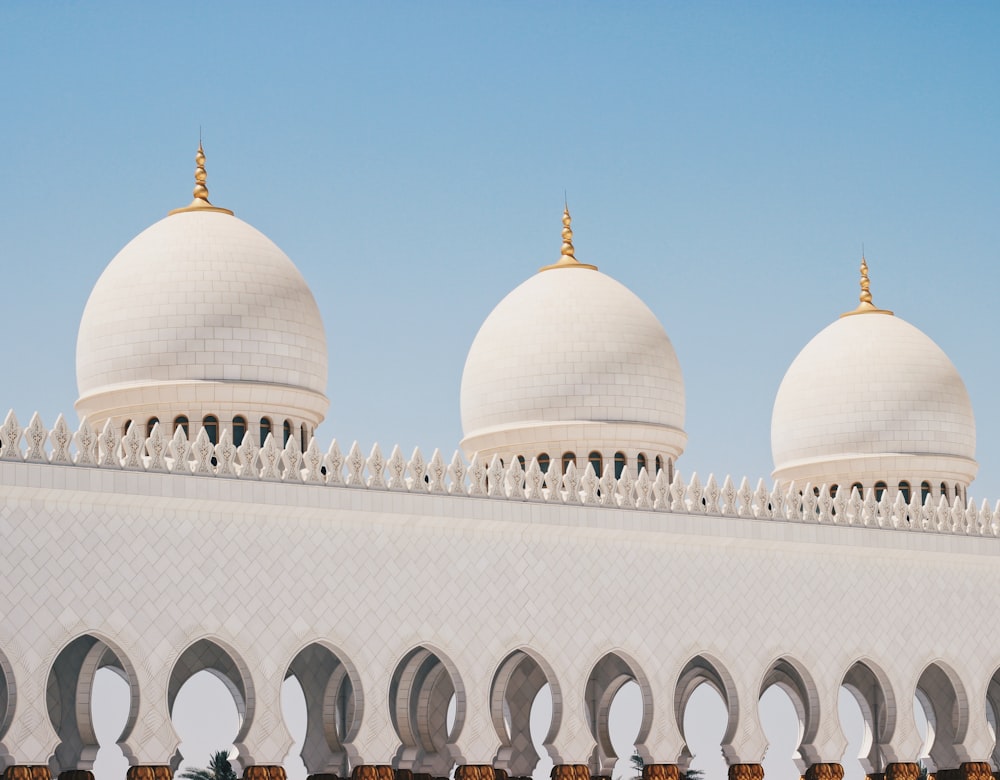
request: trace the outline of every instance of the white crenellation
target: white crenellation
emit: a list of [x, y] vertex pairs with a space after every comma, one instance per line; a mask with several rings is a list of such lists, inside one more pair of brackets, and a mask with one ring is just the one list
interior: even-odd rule
[[478, 454], [474, 454], [470, 462], [468, 471], [471, 478], [471, 485], [469, 495], [474, 496], [485, 496], [487, 493], [486, 485], [487, 481], [486, 466], [479, 457]]
[[596, 505], [600, 503], [600, 498], [598, 493], [600, 481], [594, 469], [592, 464], [588, 461], [581, 479], [582, 502], [587, 505]]
[[387, 465], [387, 471], [389, 476], [388, 483], [388, 489], [392, 491], [399, 491], [406, 490], [406, 463], [403, 458], [399, 446], [395, 445], [392, 450]]
[[45, 428], [37, 412], [35, 412], [23, 434], [27, 449], [25, 456], [25, 460], [32, 462], [44, 462], [48, 459], [44, 449], [45, 442], [48, 436], [48, 432]]
[[524, 500], [524, 473], [519, 460], [514, 458], [507, 469], [505, 478], [507, 497], [513, 500]]
[[421, 452], [419, 447], [415, 447], [407, 466], [410, 477], [409, 484], [409, 489], [414, 492], [425, 492], [427, 489], [427, 481], [426, 462]]
[[456, 450], [448, 467], [448, 477], [450, 481], [448, 492], [454, 494], [464, 494], [465, 479], [467, 474], [467, 470], [459, 452]]
[[334, 439], [331, 444], [324, 458], [324, 466], [326, 470], [326, 482], [331, 485], [338, 486], [345, 484], [343, 474], [344, 459], [336, 439]]
[[529, 501], [544, 501], [544, 475], [542, 472], [537, 459], [533, 457], [528, 467], [525, 472], [525, 498]]
[[282, 451], [277, 446], [273, 433], [269, 433], [265, 440], [264, 445], [259, 452], [258, 456], [260, 463], [260, 470], [259, 479], [267, 481], [279, 481], [282, 479], [281, 464], [281, 455]]
[[367, 461], [369, 476], [367, 486], [371, 489], [386, 489], [386, 485], [384, 477], [385, 465], [385, 461], [378, 443], [374, 443]]
[[761, 478], [752, 491], [748, 479], [741, 478], [738, 489], [730, 476], [725, 477], [720, 488], [714, 474], [703, 484], [695, 472], [686, 483], [680, 472], [655, 471], [655, 478], [643, 467], [636, 476], [626, 468], [616, 480], [613, 463], [606, 463], [600, 478], [589, 459], [581, 468], [571, 459], [563, 470], [561, 459], [551, 459], [545, 472], [534, 456], [525, 469], [517, 457], [506, 463], [494, 453], [488, 464], [476, 453], [467, 466], [457, 450], [448, 466], [437, 449], [428, 464], [417, 447], [407, 462], [397, 446], [386, 461], [377, 442], [366, 459], [356, 441], [345, 459], [335, 439], [324, 455], [315, 437], [308, 440], [305, 452], [294, 435], [281, 447], [272, 432], [259, 449], [252, 436], [245, 435], [240, 445], [235, 447], [230, 430], [223, 429], [214, 443], [208, 429], [200, 427], [191, 440], [180, 426], [168, 441], [158, 423], [144, 436], [145, 426], [134, 422], [124, 433], [109, 421], [97, 436], [85, 418], [72, 434], [61, 415], [49, 431], [36, 413], [24, 429], [11, 410], [0, 427], [0, 459], [70, 466], [260, 480], [359, 489], [490, 497], [494, 499], [603, 506], [659, 512], [840, 525], [903, 531], [989, 537], [1000, 537], [1000, 503], [976, 502], [963, 496], [913, 492], [908, 501], [900, 491], [865, 489], [838, 490], [835, 486], [776, 482], [770, 488]]
[[562, 484], [564, 490], [557, 491], [557, 499], [561, 498], [566, 503], [580, 503], [579, 485], [580, 481], [575, 462], [570, 461], [567, 466], [563, 475]]
[[347, 479], [346, 484], [350, 487], [362, 487], [367, 485], [363, 473], [365, 465], [365, 459], [361, 452], [358, 442], [354, 441], [348, 453], [346, 461], [347, 469]]
[[435, 448], [427, 468], [429, 492], [436, 494], [443, 494], [447, 493], [445, 482], [447, 475], [447, 469], [445, 465], [439, 449]]
[[498, 454], [493, 454], [487, 470], [487, 495], [491, 497], [506, 497], [504, 482], [505, 468]]
[[238, 451], [232, 440], [231, 434], [228, 429], [223, 429], [219, 442], [214, 447], [216, 462], [216, 475], [233, 478], [238, 476], [238, 470], [239, 466], [237, 462], [238, 455]]
[[260, 449], [255, 438], [246, 434], [237, 449], [241, 467], [239, 476], [244, 479], [260, 479], [260, 464], [259, 453]]

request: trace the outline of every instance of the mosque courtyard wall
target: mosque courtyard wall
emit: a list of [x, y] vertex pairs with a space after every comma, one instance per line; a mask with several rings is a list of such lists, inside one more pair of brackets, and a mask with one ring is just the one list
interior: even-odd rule
[[[1000, 519], [990, 508], [937, 500], [916, 511], [868, 496], [818, 502], [809, 489], [782, 494], [697, 476], [594, 482], [592, 472], [539, 475], [536, 466], [452, 462], [349, 449], [267, 445], [234, 452], [227, 434], [213, 447], [201, 431], [192, 443], [88, 431], [86, 424], [67, 441], [64, 424], [49, 431], [36, 418], [23, 430], [10, 415], [0, 434], [0, 534], [5, 548], [2, 584], [8, 609], [0, 626], [0, 758], [6, 765], [48, 765], [53, 772], [88, 768], [96, 748], [89, 719], [89, 680], [98, 667], [111, 665], [130, 682], [132, 707], [121, 745], [133, 765], [177, 765], [177, 742], [169, 709], [183, 680], [206, 667], [227, 681], [244, 714], [237, 745], [242, 765], [279, 765], [291, 746], [279, 702], [281, 683], [292, 672], [303, 686], [310, 717], [304, 758], [310, 773], [347, 774], [353, 766], [375, 764], [443, 777], [453, 764], [493, 765], [514, 775], [529, 774], [534, 757], [525, 720], [538, 685], [552, 685], [555, 718], [546, 744], [556, 764], [588, 764], [595, 775], [609, 769], [608, 708], [615, 691], [629, 679], [639, 683], [645, 708], [636, 747], [647, 761], [686, 764], [682, 710], [695, 686], [706, 681], [720, 692], [730, 714], [722, 749], [731, 764], [759, 764], [767, 745], [757, 715], [757, 699], [770, 684], [781, 684], [801, 709], [801, 766], [840, 761], [846, 744], [838, 719], [837, 694], [844, 683], [877, 715], [869, 773], [881, 762], [915, 762], [922, 747], [910, 706], [915, 692], [937, 713], [931, 768], [949, 769], [996, 754], [988, 713], [997, 711], [1000, 618], [994, 595], [1000, 591]], [[455, 692], [456, 726], [448, 735], [443, 713]]]

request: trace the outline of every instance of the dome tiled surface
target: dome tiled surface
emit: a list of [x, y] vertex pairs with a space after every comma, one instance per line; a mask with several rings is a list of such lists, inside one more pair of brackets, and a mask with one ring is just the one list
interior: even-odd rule
[[317, 305], [304, 279], [286, 255], [266, 236], [236, 217], [216, 212], [189, 212], [172, 215], [144, 230], [113, 258], [93, 289], [83, 315], [77, 343], [77, 378], [81, 396], [116, 388], [147, 384], [195, 381], [257, 382], [292, 386], [324, 394], [327, 380], [327, 353], [324, 331]]
[[772, 450], [776, 471], [797, 463], [853, 455], [886, 454], [941, 455], [974, 459], [976, 436], [972, 406], [963, 381], [945, 353], [921, 331], [898, 317], [882, 314], [863, 314], [840, 318], [822, 331], [800, 352], [785, 375], [775, 401], [772, 419]]
[[485, 429], [543, 422], [582, 421], [623, 421], [683, 428], [685, 404], [681, 369], [668, 336], [649, 308], [626, 287], [599, 271], [572, 268], [550, 270], [533, 275], [499, 303], [481, 327], [470, 350], [463, 374], [461, 393], [462, 422], [466, 437]]

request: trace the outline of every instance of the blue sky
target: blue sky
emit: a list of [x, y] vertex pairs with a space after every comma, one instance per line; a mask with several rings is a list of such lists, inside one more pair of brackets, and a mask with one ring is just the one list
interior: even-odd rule
[[[199, 125], [203, 129], [212, 199], [268, 234], [300, 267], [321, 306], [330, 349], [330, 412], [320, 438], [451, 452], [461, 438], [457, 395], [465, 355], [481, 322], [508, 291], [558, 255], [563, 192], [573, 212], [577, 256], [625, 283], [645, 300], [671, 335], [686, 377], [689, 445], [678, 466], [684, 472], [766, 476], [771, 469], [769, 434], [772, 401], [786, 367], [812, 336], [856, 302], [860, 246], [866, 245], [875, 302], [923, 329], [949, 354], [968, 385], [978, 420], [980, 475], [970, 493], [1000, 499], [1000, 407], [994, 342], [1000, 237], [1000, 5], [993, 3], [371, 3], [259, 4], [7, 2], [0, 6], [0, 82], [5, 108], [0, 126], [0, 258], [4, 264], [5, 376], [0, 406], [15, 408], [23, 424], [36, 409], [50, 425], [61, 410], [75, 426], [75, 335], [87, 295], [105, 265], [135, 234], [189, 200]], [[526, 321], [521, 338], [542, 338]]]

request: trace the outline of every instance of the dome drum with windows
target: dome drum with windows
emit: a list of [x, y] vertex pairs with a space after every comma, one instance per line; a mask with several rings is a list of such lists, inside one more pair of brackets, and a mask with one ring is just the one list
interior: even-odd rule
[[945, 353], [919, 329], [872, 304], [867, 262], [862, 258], [860, 306], [842, 316], [814, 337], [793, 361], [778, 390], [773, 410], [771, 439], [776, 481], [842, 489], [857, 486], [862, 494], [872, 488], [880, 499], [885, 492], [892, 501], [899, 492], [905, 498], [963, 498], [978, 469], [975, 457], [976, 430], [971, 402], [961, 377]]
[[144, 230], [118, 253], [97, 281], [84, 310], [77, 342], [78, 413], [99, 430], [109, 419], [124, 430], [133, 421], [150, 429], [156, 421], [168, 436], [180, 426], [192, 434], [204, 425], [210, 436], [228, 428], [236, 441], [248, 433], [265, 438], [268, 432], [307, 441], [326, 413], [327, 349], [322, 319], [309, 287], [289, 258], [262, 233], [208, 200], [203, 151], [199, 143], [193, 202]]
[[685, 400], [682, 372], [668, 335], [649, 308], [625, 286], [575, 257], [569, 209], [563, 213], [562, 250], [558, 262], [544, 267], [505, 297], [483, 323], [468, 353], [461, 384], [462, 447], [469, 456], [477, 452], [481, 458], [521, 459], [527, 465], [535, 457], [544, 471], [551, 462], [574, 463], [579, 470], [591, 463], [598, 475], [610, 466], [620, 475], [627, 466], [635, 476], [643, 466], [652, 478], [658, 469], [671, 469], [687, 443], [684, 425]]

